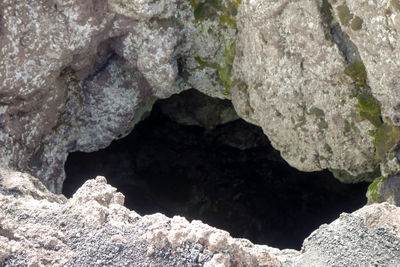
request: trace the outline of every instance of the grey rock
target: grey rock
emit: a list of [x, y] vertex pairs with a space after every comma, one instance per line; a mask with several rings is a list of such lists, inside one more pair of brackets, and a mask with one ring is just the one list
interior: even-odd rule
[[[374, 97], [377, 98], [382, 106], [382, 115], [384, 119], [388, 119], [395, 125], [400, 126], [399, 107], [399, 83], [396, 77], [400, 64], [400, 55], [396, 52], [399, 47], [399, 43], [400, 37], [398, 31], [400, 24], [399, 2], [397, 0], [389, 1], [377, 1], [367, 2], [347, 1], [342, 0], [338, 1], [331, 1], [333, 8], [333, 13], [337, 21], [341, 26], [342, 30], [347, 33], [351, 40], [356, 45], [362, 60], [365, 65], [368, 76], [368, 82], [371, 87]], [[349, 12], [348, 19], [340, 19], [340, 7], [347, 7]], [[345, 17], [344, 13], [341, 17]]]
[[120, 266], [353, 266], [377, 265], [382, 266], [396, 266], [400, 264], [400, 208], [386, 203], [366, 206], [351, 214], [343, 214], [329, 225], [323, 225], [315, 231], [305, 240], [301, 251], [291, 250], [281, 250], [263, 245], [255, 245], [245, 239], [232, 238], [227, 232], [211, 227], [196, 220], [190, 222], [179, 216], [169, 218], [161, 214], [141, 216], [123, 207], [124, 196], [114, 188], [107, 184], [104, 176], [89, 180], [69, 199], [49, 192], [39, 180], [27, 174], [0, 168], [0, 247], [0, 266], [102, 266], [107, 265]]
[[161, 214], [142, 216], [123, 207], [124, 196], [106, 183], [106, 179], [102, 177], [87, 181], [68, 201], [62, 196], [52, 194], [35, 178], [27, 174], [1, 169], [0, 174], [0, 241], [0, 266], [111, 266], [259, 266], [281, 266], [280, 262], [266, 251], [266, 246], [259, 246], [233, 238], [226, 232], [209, 226], [199, 221], [188, 222], [185, 218], [177, 216], [169, 218]]
[[182, 90], [177, 77], [178, 72], [174, 49], [178, 40], [178, 27], [160, 27], [156, 21], [169, 18], [176, 14], [176, 2], [172, 1], [147, 2], [143, 1], [100, 1], [75, 2], [71, 1], [55, 1], [51, 3], [47, 1], [1, 1], [0, 8], [2, 12], [0, 42], [1, 46], [0, 57], [2, 61], [0, 68], [0, 147], [0, 165], [27, 171], [37, 176], [54, 192], [60, 192], [64, 177], [63, 168], [68, 152], [77, 151], [94, 151], [107, 146], [114, 139], [126, 135], [151, 107], [157, 97], [167, 97]]
[[375, 203], [386, 202], [400, 207], [400, 178], [399, 174], [396, 175], [391, 175], [387, 177], [380, 177], [375, 180], [369, 187], [367, 194], [368, 199], [368, 203]]
[[181, 69], [181, 76], [185, 82], [186, 86], [194, 88], [210, 96], [225, 99], [230, 99], [230, 89], [232, 65], [235, 55], [237, 28], [237, 20], [236, 16], [241, 0], [208, 1], [195, 0], [193, 1], [179, 1], [178, 6], [178, 20], [183, 24], [182, 35], [182, 44], [177, 48], [180, 55]]
[[398, 266], [400, 263], [400, 230], [399, 226], [400, 218], [400, 212], [399, 208], [387, 203], [366, 206], [359, 210], [351, 214], [347, 214], [343, 213], [340, 218], [328, 225], [322, 225], [319, 229], [315, 231], [304, 241], [300, 256], [293, 266]]
[[314, 171], [327, 168], [345, 170], [354, 176], [363, 173], [372, 171], [377, 167], [374, 158], [375, 149], [372, 143], [373, 139], [367, 132], [375, 128], [369, 122], [361, 119], [356, 108], [357, 100], [352, 95], [353, 85], [345, 83], [347, 78], [344, 72], [346, 65], [345, 57], [332, 39], [325, 36], [324, 19], [321, 8], [316, 1], [245, 1], [239, 9], [239, 32], [233, 72], [232, 101], [239, 115], [250, 122], [261, 126], [275, 148], [280, 151], [283, 158], [291, 165], [302, 171]]
[[[400, 140], [396, 72], [398, 63], [396, 49], [398, 13], [398, 1], [371, 3], [332, 1], [332, 10], [328, 1], [242, 1], [236, 0], [212, 1], [120, 0], [75, 2], [71, 1], [6, 1], [0, 3], [1, 16], [0, 27], [0, 127], [0, 165], [29, 172], [40, 178], [51, 191], [59, 193], [64, 179], [63, 166], [69, 151], [95, 151], [108, 145], [112, 140], [123, 137], [146, 115], [157, 98], [166, 98], [190, 88], [194, 88], [210, 96], [231, 100], [239, 116], [261, 127], [273, 145], [292, 166], [304, 171], [313, 171], [330, 168], [336, 173], [347, 173], [339, 179], [346, 182], [373, 181], [366, 173], [373, 173], [380, 166], [383, 176], [392, 175], [400, 171], [400, 164], [392, 155]], [[359, 115], [358, 102], [353, 93], [360, 88], [343, 72], [349, 65], [360, 60], [364, 62], [368, 76], [368, 92], [379, 101], [384, 127], [379, 129]], [[340, 6], [349, 17], [340, 18]], [[221, 110], [214, 117], [226, 117]]]

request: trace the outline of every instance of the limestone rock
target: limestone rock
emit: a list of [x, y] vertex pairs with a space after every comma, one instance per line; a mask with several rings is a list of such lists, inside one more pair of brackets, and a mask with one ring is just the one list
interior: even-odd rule
[[375, 170], [373, 138], [367, 133], [374, 128], [368, 121], [362, 120], [356, 108], [357, 100], [352, 95], [352, 85], [347, 83], [345, 74], [346, 62], [343, 55], [327, 32], [321, 7], [317, 1], [244, 1], [239, 9], [238, 26], [239, 31], [232, 86], [232, 102], [241, 117], [262, 127], [274, 147], [280, 151], [283, 158], [290, 164], [300, 170], [313, 171], [327, 168], [343, 170], [355, 175]]

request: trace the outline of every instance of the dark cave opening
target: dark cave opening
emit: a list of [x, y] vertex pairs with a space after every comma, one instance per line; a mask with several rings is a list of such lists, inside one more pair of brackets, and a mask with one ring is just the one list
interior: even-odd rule
[[249, 124], [239, 119], [208, 129], [199, 126], [179, 124], [163, 111], [163, 107], [171, 105], [173, 98], [156, 102], [148, 118], [139, 123], [127, 137], [114, 141], [108, 148], [92, 153], [75, 152], [70, 154], [65, 165], [66, 177], [63, 188], [63, 194], [69, 197], [88, 179], [101, 175], [126, 196], [126, 206], [142, 215], [160, 212], [168, 216], [180, 215], [190, 219], [198, 219], [212, 226], [229, 231], [233, 237], [246, 238], [257, 244], [266, 244], [274, 247], [300, 249], [303, 240], [323, 223], [329, 223], [343, 212], [351, 212], [366, 204], [365, 194], [368, 184], [344, 184], [335, 179], [330, 172], [325, 171], [309, 173], [301, 172], [289, 166], [272, 147], [260, 128]]

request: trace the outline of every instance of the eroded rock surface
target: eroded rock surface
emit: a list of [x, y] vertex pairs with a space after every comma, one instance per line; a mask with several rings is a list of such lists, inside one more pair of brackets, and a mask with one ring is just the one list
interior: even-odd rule
[[177, 216], [169, 218], [161, 214], [142, 216], [123, 207], [124, 196], [106, 183], [106, 179], [102, 177], [87, 181], [70, 199], [51, 193], [35, 178], [27, 174], [0, 168], [0, 266], [102, 266], [106, 265], [119, 266], [288, 266], [355, 266], [373, 264], [381, 266], [397, 266], [400, 262], [400, 208], [386, 203], [367, 206], [351, 214], [342, 214], [340, 218], [328, 225], [323, 225], [306, 239], [301, 251], [291, 250], [281, 250], [263, 245], [255, 245], [247, 240], [231, 238], [227, 232], [214, 228], [195, 220], [191, 222], [182, 217]]
[[60, 192], [64, 175], [63, 166], [68, 152], [76, 150], [91, 151], [107, 146], [112, 140], [129, 132], [145, 111], [150, 109], [155, 97], [167, 97], [180, 90], [177, 81], [178, 72], [174, 49], [178, 41], [178, 28], [173, 25], [166, 27], [159, 26], [157, 20], [172, 17], [176, 11], [176, 3], [172, 1], [158, 1], [151, 3], [140, 1], [130, 1], [129, 5], [116, 1], [87, 1], [83, 2], [67, 1], [2, 1], [0, 5], [1, 18], [0, 42], [1, 46], [0, 85], [1, 165], [29, 171], [39, 177], [51, 191]]
[[[399, 169], [399, 159], [395, 157], [400, 138], [399, 95], [399, 83], [396, 76], [400, 65], [399, 42], [400, 38], [398, 30], [400, 26], [400, 4], [399, 0], [358, 2], [340, 0], [342, 1], [331, 1], [334, 18], [353, 43], [357, 47], [365, 74], [365, 84], [368, 88], [369, 94], [368, 101], [359, 101], [358, 108], [376, 119], [370, 120], [378, 122], [373, 124], [376, 128], [372, 133], [377, 158], [381, 161], [381, 172], [386, 177], [397, 176]], [[371, 201], [387, 200], [395, 204], [394, 196], [388, 193], [398, 191], [392, 178], [386, 180], [383, 192], [377, 193], [376, 187], [372, 188], [374, 192], [370, 192], [370, 195], [378, 194], [375, 197], [370, 197]], [[378, 178], [375, 182], [377, 183], [382, 179]]]
[[344, 182], [371, 181], [379, 175], [379, 166], [383, 175], [395, 174], [400, 168], [394, 152], [400, 141], [400, 131], [397, 112], [400, 96], [396, 93], [397, 47], [397, 28], [399, 5], [398, 0], [359, 3], [342, 1], [261, 1], [220, 0], [128, 1], [120, 0], [96, 1], [7, 1], [0, 2], [0, 130], [0, 165], [26, 171], [39, 177], [52, 192], [60, 192], [64, 178], [63, 165], [68, 153], [74, 151], [94, 151], [106, 146], [113, 140], [125, 136], [150, 109], [156, 98], [165, 98], [190, 88], [194, 88], [210, 96], [231, 99], [239, 116], [262, 127], [274, 146], [291, 165], [301, 170], [312, 171], [329, 168]]
[[267, 246], [254, 245], [245, 240], [231, 238], [229, 233], [209, 226], [197, 221], [188, 222], [185, 218], [176, 216], [171, 219], [161, 214], [156, 214], [142, 217], [122, 206], [124, 201], [124, 196], [106, 183], [106, 178], [100, 177], [88, 181], [68, 200], [61, 196], [52, 194], [35, 178], [27, 174], [1, 169], [0, 174], [0, 254], [0, 266], [110, 266], [235, 266], [281, 266], [280, 261], [269, 253]]
[[320, 7], [316, 1], [244, 1], [239, 14], [239, 31], [234, 69], [234, 80], [232, 88], [232, 101], [240, 116], [251, 122], [261, 126], [273, 145], [292, 166], [305, 171], [313, 171], [327, 168], [345, 170], [353, 175], [373, 171], [376, 167], [372, 137], [367, 133], [374, 128], [369, 122], [361, 119], [356, 108], [357, 100], [352, 97], [352, 85], [344, 83], [346, 63], [344, 56], [335, 43], [324, 27], [324, 18]]
[[370, 265], [381, 266], [396, 266], [400, 264], [400, 209], [387, 203], [366, 206], [359, 210], [351, 214], [347, 214], [343, 213], [340, 218], [328, 225], [322, 225], [319, 229], [315, 231], [305, 240], [301, 251], [301, 255], [294, 266], [366, 266]]

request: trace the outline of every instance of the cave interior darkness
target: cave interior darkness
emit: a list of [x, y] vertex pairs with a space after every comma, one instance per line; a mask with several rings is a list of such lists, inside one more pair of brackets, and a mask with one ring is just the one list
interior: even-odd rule
[[182, 101], [181, 97], [196, 97], [201, 99], [210, 98], [197, 92], [191, 90], [164, 100], [159, 100], [148, 117], [139, 123], [127, 137], [115, 141], [107, 148], [91, 153], [76, 152], [69, 154], [65, 167], [66, 177], [63, 187], [63, 195], [70, 197], [88, 179], [101, 175], [106, 177], [109, 183], [125, 195], [126, 199], [125, 206], [143, 215], [160, 212], [168, 216], [181, 215], [189, 220], [198, 219], [212, 226], [229, 231], [233, 237], [246, 238], [257, 244], [264, 244], [282, 249], [287, 248], [300, 249], [304, 239], [322, 224], [331, 222], [343, 212], [351, 212], [366, 204], [365, 194], [368, 184], [342, 184], [328, 171], [307, 173], [298, 171], [287, 164], [281, 157], [278, 151], [274, 150], [260, 128], [239, 119], [208, 129], [200, 126], [179, 124], [163, 111], [163, 107]]

